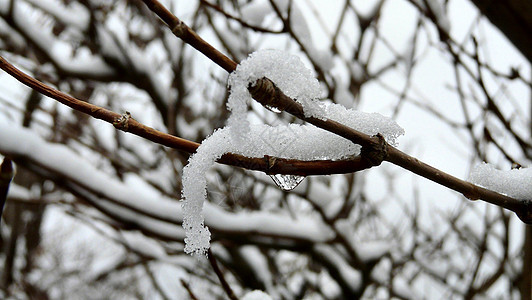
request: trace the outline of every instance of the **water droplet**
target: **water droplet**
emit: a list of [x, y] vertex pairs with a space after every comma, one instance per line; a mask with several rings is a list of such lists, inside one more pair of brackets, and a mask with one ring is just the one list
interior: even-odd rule
[[266, 108], [271, 111], [275, 113], [281, 113], [281, 109], [280, 111], [277, 107], [266, 105], [265, 106]]
[[270, 175], [270, 176], [279, 188], [280, 188], [285, 191], [289, 191], [292, 190], [300, 184], [305, 178], [304, 176], [293, 175], [273, 174], [274, 175]]

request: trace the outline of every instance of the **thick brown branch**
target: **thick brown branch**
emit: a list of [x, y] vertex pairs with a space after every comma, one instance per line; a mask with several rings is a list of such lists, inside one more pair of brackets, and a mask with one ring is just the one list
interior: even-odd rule
[[[383, 146], [381, 140], [377, 136], [372, 137], [334, 121], [330, 120], [324, 120], [305, 116], [301, 105], [285, 95], [281, 91], [275, 87], [272, 88], [273, 83], [268, 79], [260, 79], [261, 83], [250, 88], [251, 93], [257, 101], [266, 106], [282, 109], [301, 119], [341, 136], [363, 146], [363, 149], [375, 149], [384, 148], [388, 153], [384, 153], [382, 159], [404, 168], [423, 177], [461, 193], [468, 198], [473, 200], [480, 199], [485, 201], [513, 211], [518, 215], [520, 219], [526, 223], [532, 223], [532, 211], [529, 202], [515, 199], [481, 187], [475, 185], [471, 183], [452, 176], [414, 158], [389, 145]], [[371, 161], [370, 157], [363, 159]], [[270, 93], [270, 97], [264, 95]]]
[[227, 18], [239, 22], [243, 27], [248, 28], [257, 32], [269, 33], [273, 33], [276, 34], [285, 32], [284, 30], [280, 30], [276, 31], [253, 25], [247, 22], [240, 18], [234, 16], [228, 13], [219, 6], [211, 3], [206, 0], [200, 0], [201, 4], [211, 8], [218, 12], [222, 14]]
[[408, 155], [397, 149], [389, 146], [387, 161], [404, 168], [423, 177], [459, 192], [469, 199], [474, 200], [481, 199], [485, 201], [513, 211], [526, 223], [532, 223], [532, 218], [526, 201], [518, 200], [481, 187], [455, 177], [424, 163], [413, 157]]
[[[55, 100], [76, 110], [87, 114], [95, 118], [100, 119], [112, 124], [118, 129], [128, 132], [165, 146], [190, 153], [194, 153], [200, 144], [162, 132], [144, 125], [135, 120], [127, 113], [123, 115], [75, 98], [51, 87], [20, 71], [0, 56], [0, 68], [27, 86]], [[267, 158], [253, 158], [232, 154], [226, 154], [217, 162], [221, 163], [272, 174], [316, 175], [320, 175], [342, 173], [349, 173], [359, 171], [371, 167], [367, 162], [358, 157], [340, 161], [323, 160], [309, 161], [302, 161], [287, 159], [277, 158], [275, 166], [270, 165]]]
[[[75, 98], [69, 95], [55, 89], [24, 73], [12, 65], [0, 56], [0, 68], [25, 85], [73, 109], [84, 113], [112, 124], [118, 122], [122, 117], [120, 114]], [[194, 152], [198, 144], [190, 141], [166, 134], [139, 123], [133, 119], [128, 119], [127, 131], [150, 140], [166, 146], [190, 152]]]

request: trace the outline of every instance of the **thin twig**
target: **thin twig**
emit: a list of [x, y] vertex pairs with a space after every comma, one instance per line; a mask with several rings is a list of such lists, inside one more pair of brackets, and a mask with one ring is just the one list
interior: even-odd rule
[[205, 0], [200, 0], [201, 4], [209, 7], [224, 15], [227, 18], [239, 22], [243, 27], [248, 28], [254, 31], [258, 32], [267, 33], [278, 34], [286, 32], [285, 30], [277, 30], [279, 31], [272, 30], [258, 26], [253, 25], [247, 22], [242, 19], [232, 15], [228, 13], [219, 6], [211, 3]]
[[171, 298], [166, 292], [159, 282], [158, 281], [153, 272], [150, 268], [149, 263], [148, 261], [143, 260], [141, 263], [152, 284], [155, 289], [164, 300], [170, 300]]
[[222, 286], [224, 290], [230, 299], [234, 300], [238, 300], [232, 289], [226, 280], [221, 270], [218, 265], [216, 260], [210, 248], [209, 248], [207, 253], [208, 259]]
[[236, 69], [237, 63], [232, 60], [205, 41], [200, 37], [188, 26], [169, 11], [160, 3], [156, 0], [143, 0], [143, 2], [167, 24], [175, 35], [181, 39], [186, 43], [190, 45], [213, 61], [228, 72], [231, 72]]
[[189, 295], [192, 300], [199, 300], [195, 295], [191, 289], [189, 285], [184, 279], [180, 279], [180, 281], [183, 286], [187, 291]]

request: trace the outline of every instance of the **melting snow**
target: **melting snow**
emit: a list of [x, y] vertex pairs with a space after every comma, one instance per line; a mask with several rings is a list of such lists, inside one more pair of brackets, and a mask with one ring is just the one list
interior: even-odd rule
[[[210, 245], [210, 232], [204, 223], [203, 204], [206, 199], [206, 172], [222, 155], [229, 152], [250, 157], [261, 157], [267, 156], [304, 160], [329, 159], [340, 159], [360, 154], [360, 146], [334, 134], [311, 125], [303, 125], [291, 124], [275, 126], [260, 124], [251, 125], [247, 118], [247, 110], [252, 98], [247, 88], [259, 79], [266, 77], [273, 81], [286, 95], [301, 103], [306, 115], [324, 119], [331, 119], [369, 135], [382, 134], [390, 144], [395, 145], [397, 137], [405, 133], [403, 129], [390, 119], [375, 113], [371, 114], [348, 109], [340, 105], [318, 101], [321, 92], [319, 83], [313, 76], [311, 70], [307, 69], [298, 57], [276, 50], [262, 50], [254, 53], [237, 67], [236, 71], [229, 76], [228, 83], [230, 94], [227, 105], [231, 113], [226, 127], [216, 131], [202, 142], [196, 153], [190, 157], [189, 162], [183, 171], [183, 209], [184, 219], [183, 224], [186, 234], [185, 252], [196, 255], [203, 255]], [[294, 187], [300, 182], [302, 178], [293, 178], [289, 175], [275, 178], [284, 180], [279, 186], [288, 190]]]

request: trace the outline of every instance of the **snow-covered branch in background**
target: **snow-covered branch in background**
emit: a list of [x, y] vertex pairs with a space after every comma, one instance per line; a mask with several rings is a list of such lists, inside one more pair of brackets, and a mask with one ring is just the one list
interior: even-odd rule
[[[10, 4], [6, 2], [0, 4], [0, 14], [4, 19], [12, 21], [10, 25], [16, 28], [40, 50], [48, 56], [59, 69], [72, 75], [100, 78], [111, 76], [114, 72], [101, 56], [92, 54], [90, 51], [80, 51], [74, 52], [72, 45], [59, 39], [50, 31], [48, 27], [38, 24], [32, 16], [31, 8], [25, 3], [18, 1], [14, 1]], [[57, 5], [47, 1], [42, 3], [35, 3], [46, 11], [54, 12], [54, 16], [66, 25], [71, 25], [78, 34], [82, 34], [80, 30], [85, 29], [88, 25], [89, 17], [85, 10], [79, 7], [69, 10], [58, 9]], [[70, 15], [75, 12], [77, 17], [75, 22], [70, 18], [65, 19], [66, 15]], [[9, 5], [13, 6], [11, 11]]]
[[79, 3], [75, 2], [70, 3], [66, 6], [60, 4], [56, 1], [48, 0], [25, 0], [25, 1], [47, 13], [53, 16], [57, 20], [63, 24], [69, 26], [71, 26], [79, 30], [84, 31], [88, 29], [90, 20], [90, 14], [85, 7]]
[[512, 197], [518, 199], [532, 201], [532, 168], [523, 168], [504, 171], [496, 169], [493, 165], [482, 163], [474, 168], [471, 173], [469, 180], [473, 183]]
[[[184, 215], [183, 226], [187, 235], [185, 252], [202, 256], [209, 247], [210, 233], [204, 222], [202, 208], [207, 196], [205, 175], [209, 168], [224, 154], [229, 152], [250, 157], [273, 157], [304, 160], [315, 160], [320, 159], [337, 160], [360, 154], [361, 147], [337, 135], [312, 125], [287, 124], [272, 126], [263, 124], [251, 125], [247, 117], [247, 106], [253, 101], [247, 87], [254, 85], [259, 79], [266, 77], [273, 81], [278, 88], [301, 104], [306, 116], [322, 119], [331, 119], [369, 135], [382, 134], [389, 143], [395, 145], [397, 137], [405, 133], [403, 129], [392, 120], [376, 113], [370, 114], [347, 109], [340, 105], [318, 101], [320, 94], [319, 84], [312, 74], [297, 57], [278, 50], [263, 50], [251, 54], [249, 58], [241, 63], [229, 77], [228, 83], [230, 90], [230, 94], [227, 106], [231, 113], [228, 122], [228, 126], [215, 132], [205, 139], [194, 155], [190, 157], [189, 164], [183, 169], [183, 211]], [[279, 178], [276, 182], [292, 182], [292, 178], [286, 175], [287, 178]]]
[[[28, 3], [21, 1], [14, 1], [10, 4], [0, 1], [0, 16], [21, 33], [23, 38], [20, 47], [34, 46], [45, 55], [54, 67], [58, 69], [58, 74], [106, 81], [112, 78], [117, 81], [125, 81], [144, 90], [152, 97], [155, 104], [164, 111], [171, 93], [169, 74], [162, 71], [158, 59], [150, 47], [141, 48], [130, 40], [130, 30], [126, 27], [116, 25], [127, 18], [127, 13], [112, 11], [107, 15], [105, 23], [96, 22], [91, 16], [88, 8], [78, 3], [64, 5], [48, 0], [44, 1], [28, 0]], [[35, 8], [40, 12], [44, 12], [66, 28], [62, 34], [54, 33], [50, 25], [36, 17]], [[87, 46], [81, 42], [86, 35], [91, 36], [91, 45]], [[2, 34], [15, 35], [11, 29]]]
[[[142, 231], [159, 237], [166, 240], [182, 241], [185, 236], [180, 224], [182, 220], [182, 211], [179, 202], [140, 182], [136, 175], [128, 174], [125, 181], [121, 181], [98, 169], [81, 155], [64, 145], [46, 141], [35, 132], [0, 118], [0, 153], [7, 155], [20, 162], [27, 160], [36, 173], [58, 180], [84, 198], [100, 211], [126, 224], [135, 225]], [[317, 217], [305, 216], [294, 220], [289, 217], [263, 211], [251, 212], [229, 212], [207, 202], [204, 209], [206, 217], [206, 224], [218, 232], [230, 232], [233, 237], [255, 235], [249, 239], [259, 243], [262, 235], [271, 242], [270, 237], [275, 236], [285, 240], [292, 240], [314, 242], [326, 242], [333, 238], [332, 232]]]

